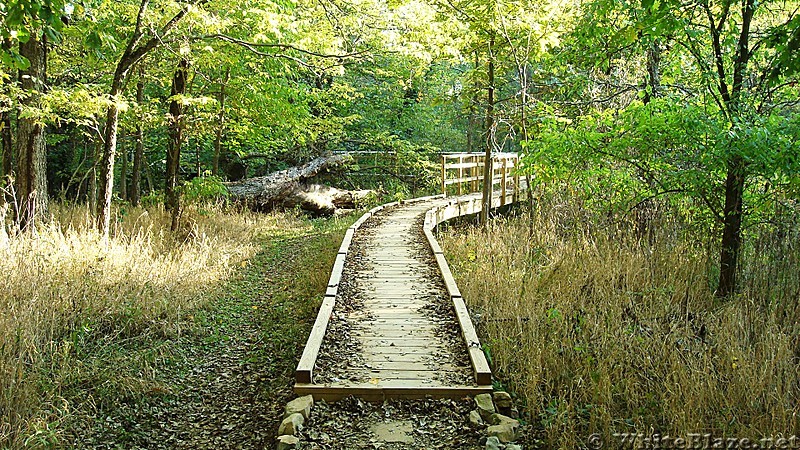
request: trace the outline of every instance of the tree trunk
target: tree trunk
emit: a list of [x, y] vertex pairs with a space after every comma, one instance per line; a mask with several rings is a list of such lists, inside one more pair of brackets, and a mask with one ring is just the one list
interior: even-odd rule
[[[11, 176], [13, 169], [13, 143], [11, 125], [11, 118], [10, 111], [0, 112], [0, 145], [2, 145], [2, 176], [5, 179]], [[0, 108], [5, 108], [10, 107], [9, 105], [0, 105]]]
[[98, 206], [98, 187], [97, 182], [98, 178], [97, 173], [98, 159], [101, 153], [102, 147], [102, 143], [99, 139], [94, 143], [91, 158], [91, 166], [88, 177], [89, 177], [87, 191], [88, 198], [91, 211], [96, 211]]
[[[10, 111], [0, 112], [0, 145], [2, 145], [2, 171], [0, 179], [0, 244], [7, 240], [5, 220], [9, 206], [8, 202], [14, 200], [10, 197], [11, 189], [8, 189], [12, 182], [13, 153], [11, 129]], [[10, 104], [2, 103], [0, 108], [9, 108]]]
[[245, 179], [237, 182], [230, 182], [225, 184], [233, 200], [246, 202], [253, 208], [259, 210], [270, 210], [276, 198], [285, 190], [285, 186], [292, 184], [301, 184], [314, 177], [319, 173], [352, 161], [350, 155], [336, 155], [319, 157], [301, 166], [291, 168], [272, 173], [266, 176]]
[[126, 201], [128, 200], [127, 178], [128, 166], [128, 152], [126, 146], [125, 147], [124, 134], [120, 139], [120, 146], [122, 161], [121, 160], [120, 177], [120, 182], [119, 191], [121, 200]]
[[[725, 186], [725, 203], [723, 211], [723, 226], [720, 259], [720, 276], [716, 296], [720, 298], [727, 298], [736, 292], [738, 265], [742, 241], [742, 227], [744, 191], [747, 173], [746, 163], [740, 154], [735, 154], [728, 159]], [[749, 40], [750, 29], [756, 6], [755, 0], [744, 0], [743, 5], [741, 30], [737, 44], [737, 49], [733, 69], [732, 89], [729, 96], [725, 96], [727, 89], [720, 89], [731, 117], [740, 117], [742, 109], [740, 102], [750, 57]], [[719, 68], [721, 84], [724, 88], [724, 68]], [[715, 42], [715, 48], [719, 48], [719, 43]]]
[[742, 238], [741, 233], [741, 228], [743, 212], [743, 201], [745, 181], [745, 165], [741, 157], [737, 156], [729, 163], [725, 185], [726, 189], [723, 216], [723, 233], [721, 245], [720, 266], [720, 277], [716, 293], [717, 297], [724, 298], [728, 297], [736, 291], [736, 279]]
[[646, 104], [650, 102], [652, 98], [656, 98], [660, 96], [661, 87], [660, 76], [660, 70], [661, 52], [659, 40], [655, 40], [647, 50], [647, 70], [648, 74], [647, 81], [647, 85], [649, 88], [645, 93], [643, 101]]
[[103, 153], [100, 168], [99, 187], [99, 198], [97, 204], [97, 224], [99, 232], [106, 237], [110, 230], [111, 208], [113, 190], [115, 157], [117, 142], [117, 134], [119, 115], [119, 110], [116, 102], [120, 99], [117, 97], [121, 94], [122, 78], [116, 79], [116, 76], [112, 86], [110, 95], [112, 102], [108, 108], [104, 130]]
[[[132, 206], [138, 206], [141, 195], [141, 179], [143, 152], [144, 151], [143, 142], [143, 134], [142, 119], [137, 121], [135, 140], [136, 138], [136, 142], [133, 161], [130, 198]], [[140, 67], [139, 75], [139, 79], [137, 83], [136, 101], [140, 108], [143, 102], [144, 78], [144, 69]]]
[[143, 159], [143, 170], [145, 177], [146, 182], [147, 180], [147, 192], [149, 193], [155, 191], [156, 187], [153, 176], [151, 167], [149, 163], [146, 159]]
[[179, 201], [179, 193], [177, 189], [179, 180], [180, 154], [183, 135], [183, 110], [182, 97], [186, 93], [188, 70], [188, 61], [182, 58], [173, 78], [171, 92], [172, 99], [169, 108], [169, 138], [166, 158], [165, 209], [170, 212], [172, 217], [171, 230], [177, 231], [180, 206]]
[[[479, 99], [478, 95], [480, 89], [479, 84], [477, 79], [476, 79], [473, 87], [474, 91], [470, 102], [468, 114], [467, 145], [467, 152], [470, 153], [475, 151], [475, 137], [478, 126], [479, 120], [477, 120], [477, 113], [476, 109]], [[479, 59], [477, 50], [474, 51], [474, 68], [477, 72], [479, 64]]]
[[[10, 99], [5, 99], [0, 104], [0, 146], [2, 146], [2, 177], [7, 181], [12, 174], [13, 168], [13, 154], [14, 156], [11, 122], [11, 112], [10, 110], [12, 105]], [[3, 39], [0, 45], [5, 52], [10, 50], [11, 44], [8, 39]], [[9, 95], [8, 90], [11, 86], [11, 82], [9, 79], [3, 86], [3, 95]], [[6, 186], [3, 181], [0, 181], [0, 187]]]
[[221, 153], [222, 140], [225, 124], [225, 113], [226, 91], [227, 84], [230, 79], [230, 68], [227, 68], [223, 81], [220, 86], [220, 90], [218, 99], [219, 105], [219, 109], [215, 139], [214, 144], [214, 154], [212, 168], [212, 175], [219, 176], [219, 165]]
[[355, 209], [366, 198], [376, 195], [374, 190], [342, 190], [332, 187], [321, 185], [296, 182], [289, 182], [282, 185], [268, 203], [258, 203], [254, 201], [244, 201], [259, 211], [267, 212], [275, 208], [283, 208], [288, 209], [299, 208], [316, 216], [327, 216], [335, 214], [338, 209]]
[[[36, 220], [46, 216], [48, 208], [46, 169], [45, 126], [34, 118], [19, 118], [17, 129], [17, 142], [18, 168], [16, 180], [16, 189], [18, 209], [17, 220], [21, 229], [34, 228]], [[40, 97], [44, 84], [46, 54], [45, 43], [34, 35], [25, 43], [20, 44], [20, 54], [30, 61], [29, 68], [20, 72], [21, 86], [26, 95], [21, 101], [22, 106], [34, 108], [39, 106]]]
[[102, 197], [97, 209], [97, 224], [99, 232], [104, 235], [108, 235], [110, 224], [110, 217], [113, 188], [114, 163], [116, 150], [119, 113], [117, 102], [129, 73], [130, 69], [150, 52], [162, 44], [164, 38], [180, 21], [190, 11], [188, 6], [183, 7], [161, 28], [160, 32], [143, 42], [146, 12], [149, 5], [149, 0], [141, 0], [135, 28], [127, 44], [125, 51], [117, 64], [109, 94], [112, 102], [108, 109], [104, 133], [103, 158], [100, 181], [99, 185]]
[[494, 118], [494, 90], [495, 76], [494, 53], [493, 55], [495, 39], [493, 32], [490, 36], [488, 56], [488, 93], [486, 115], [486, 143], [485, 158], [483, 172], [483, 188], [482, 195], [481, 224], [485, 229], [488, 225], [491, 205], [492, 189], [492, 154], [493, 140]]

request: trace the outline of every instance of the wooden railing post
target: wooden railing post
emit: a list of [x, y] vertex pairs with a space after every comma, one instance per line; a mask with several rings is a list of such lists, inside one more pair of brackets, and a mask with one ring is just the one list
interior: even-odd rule
[[504, 156], [502, 160], [502, 183], [501, 181], [502, 189], [502, 196], [501, 205], [505, 205], [506, 201], [507, 189], [507, 164], [508, 158]]
[[[514, 201], [516, 202], [520, 200], [519, 196], [520, 194], [520, 165], [519, 156], [515, 154], [514, 161]], [[530, 188], [527, 185], [526, 188]]]
[[472, 160], [471, 162], [473, 166], [472, 168], [473, 172], [473, 176], [472, 187], [471, 192], [477, 192], [480, 185], [481, 175], [479, 160], [479, 156], [472, 156]]
[[441, 173], [442, 185], [441, 183], [442, 189], [442, 194], [446, 196], [447, 195], [446, 188], [446, 155], [443, 154], [441, 158]]
[[460, 155], [458, 161], [459, 166], [458, 171], [458, 178], [459, 180], [457, 184], [458, 186], [458, 195], [460, 196], [462, 195], [463, 173], [463, 156]]

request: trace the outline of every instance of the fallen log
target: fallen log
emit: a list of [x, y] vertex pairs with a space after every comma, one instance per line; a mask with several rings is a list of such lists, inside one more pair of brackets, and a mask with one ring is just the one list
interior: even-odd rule
[[303, 210], [319, 215], [333, 215], [337, 209], [354, 209], [359, 206], [359, 202], [375, 194], [372, 190], [360, 190], [356, 191], [342, 190], [332, 187], [317, 184], [289, 183], [271, 201], [271, 209], [277, 207], [290, 209], [297, 207]]
[[321, 185], [308, 183], [308, 180], [323, 172], [352, 161], [348, 154], [319, 157], [304, 165], [272, 173], [266, 176], [251, 178], [225, 184], [233, 200], [245, 203], [251, 208], [260, 211], [268, 211], [278, 208], [300, 208], [318, 215], [330, 215], [335, 213], [337, 208], [350, 209], [355, 208], [358, 202], [373, 194], [373, 191], [349, 191]]

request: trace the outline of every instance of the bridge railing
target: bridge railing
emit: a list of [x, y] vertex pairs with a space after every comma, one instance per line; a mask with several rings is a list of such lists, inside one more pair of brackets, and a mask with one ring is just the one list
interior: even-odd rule
[[[446, 153], [441, 155], [441, 188], [444, 195], [460, 195], [481, 191], [484, 181], [484, 168], [485, 154], [479, 153]], [[514, 201], [518, 200], [520, 185], [520, 177], [517, 169], [519, 165], [519, 155], [515, 153], [493, 153], [492, 157], [491, 180], [493, 191], [501, 191], [504, 200], [509, 193], [513, 193]]]

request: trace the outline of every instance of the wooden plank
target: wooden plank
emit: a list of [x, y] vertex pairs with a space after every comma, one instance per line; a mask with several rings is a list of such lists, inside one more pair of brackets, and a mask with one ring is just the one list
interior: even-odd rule
[[[372, 346], [364, 349], [365, 358], [368, 355], [379, 357], [383, 355], [391, 355], [401, 357], [408, 355], [414, 355], [417, 357], [431, 357], [432, 353], [429, 348], [421, 347], [402, 347], [392, 346], [376, 347]], [[433, 347], [434, 350], [443, 349], [444, 345]]]
[[[457, 192], [460, 197], [462, 195], [462, 191], [463, 183], [461, 180], [457, 185]], [[458, 177], [460, 181], [462, 177], [463, 179], [463, 168], [459, 167], [458, 170]], [[463, 164], [463, 157], [458, 157], [459, 164]]]
[[337, 401], [352, 395], [371, 402], [381, 402], [387, 399], [422, 399], [426, 398], [445, 399], [462, 399], [466, 397], [473, 397], [479, 394], [492, 392], [492, 386], [436, 386], [404, 381], [380, 381], [374, 385], [369, 383], [355, 384], [346, 387], [304, 384], [297, 384], [294, 389], [296, 394], [300, 396], [307, 395], [312, 395], [315, 400], [324, 400], [330, 402]]
[[[371, 373], [373, 370], [386, 371], [395, 371], [411, 373], [416, 372], [425, 372], [434, 374], [439, 373], [440, 375], [443, 371], [454, 372], [465, 369], [452, 364], [441, 364], [430, 358], [428, 359], [408, 360], [394, 360], [390, 361], [384, 360], [372, 360], [366, 361], [366, 367]], [[403, 376], [402, 372], [399, 376]]]
[[328, 287], [334, 287], [340, 284], [345, 263], [346, 255], [344, 254], [338, 254], [335, 260], [329, 280]]
[[382, 323], [375, 321], [368, 321], [370, 322], [354, 325], [353, 332], [361, 334], [367, 334], [371, 333], [374, 336], [386, 335], [382, 333], [400, 333], [404, 336], [413, 337], [418, 337], [412, 335], [425, 335], [420, 337], [432, 336], [437, 329], [437, 325], [430, 321], [426, 324], [415, 323], [396, 321]]
[[371, 378], [388, 381], [391, 380], [415, 380], [426, 381], [430, 380], [431, 383], [441, 384], [440, 382], [436, 382], [439, 371], [429, 369], [415, 370], [408, 369], [396, 370], [387, 370], [375, 368], [364, 370], [364, 373]]
[[445, 258], [443, 254], [436, 254], [435, 256], [437, 264], [438, 265], [448, 293], [452, 297], [456, 296], [461, 298], [461, 294], [457, 286], [457, 284], [450, 270]]
[[342, 242], [338, 251], [338, 254], [347, 254], [353, 238], [355, 233], [355, 229], [348, 228], [345, 232]]
[[446, 183], [448, 185], [473, 181], [482, 180], [482, 176], [467, 176], [457, 179], [448, 179]]
[[400, 316], [396, 317], [380, 317], [370, 321], [371, 323], [379, 325], [382, 324], [390, 324], [409, 325], [418, 326], [422, 325], [431, 324], [431, 320], [421, 315], [418, 315], [414, 317], [405, 316], [403, 317]]
[[436, 347], [438, 342], [434, 340], [423, 338], [406, 338], [384, 337], [371, 337], [361, 336], [360, 339], [366, 343], [371, 345], [391, 347], [400, 347], [404, 348], [415, 347]]
[[311, 383], [313, 379], [313, 370], [319, 350], [327, 328], [335, 303], [335, 297], [330, 297], [326, 296], [323, 301], [301, 357], [295, 372], [295, 378], [297, 383]]
[[[408, 225], [387, 226], [376, 238], [384, 251], [375, 258], [369, 258], [363, 262], [374, 266], [376, 270], [359, 272], [356, 277], [369, 277], [365, 305], [370, 312], [369, 316], [360, 315], [359, 323], [369, 324], [373, 327], [372, 332], [397, 334], [397, 337], [360, 337], [369, 360], [387, 363], [392, 370], [376, 371], [376, 375], [400, 377], [413, 373], [426, 373], [425, 370], [409, 370], [425, 366], [425, 361], [431, 350], [444, 349], [433, 334], [435, 329], [420, 312], [419, 308], [428, 303], [435, 290], [428, 288], [423, 281], [427, 271], [417, 269], [425, 266], [407, 252], [403, 252], [405, 241], [394, 237], [410, 230]], [[480, 210], [480, 199], [477, 193], [452, 200], [426, 212], [424, 224], [426, 237], [433, 253], [453, 304], [465, 344], [469, 343], [470, 362], [477, 381], [488, 387], [491, 380], [491, 373], [460, 293], [454, 280], [448, 287], [447, 280], [453, 278], [439, 245], [431, 231], [441, 221], [465, 214], [473, 214]], [[517, 200], [517, 182], [510, 192], [508, 169], [516, 165], [506, 161], [495, 166], [505, 165], [506, 170], [492, 177], [501, 183], [503, 195], [493, 197], [492, 206], [504, 204], [509, 199]], [[345, 240], [352, 242], [357, 228], [379, 210], [374, 208], [351, 227], [353, 233], [346, 233], [340, 249], [344, 256], [349, 250], [349, 245], [345, 246]], [[404, 393], [384, 390], [385, 380], [379, 378], [378, 386], [372, 386], [369, 395], [383, 398], [387, 395], [400, 396]], [[419, 381], [413, 388], [417, 397], [423, 387], [432, 387], [430, 379], [406, 380], [411, 383]], [[299, 370], [303, 368], [298, 363], [298, 388], [302, 388], [301, 378], [305, 375], [310, 383], [315, 355], [306, 373]], [[407, 213], [395, 214], [397, 219], [403, 222], [416, 216], [415, 209], [410, 209]], [[327, 294], [336, 294], [341, 275], [339, 279], [332, 278]], [[404, 204], [443, 198], [439, 195], [428, 198], [412, 199]], [[307, 366], [311, 349], [305, 349], [301, 362]], [[475, 155], [468, 155], [473, 162], [479, 161]], [[312, 334], [318, 334], [316, 321]], [[479, 174], [473, 174], [476, 179], [483, 179]], [[413, 366], [404, 370], [404, 363]], [[325, 326], [330, 318], [329, 310]]]
[[438, 242], [435, 238], [431, 230], [424, 230], [424, 233], [428, 242], [429, 246], [431, 250], [434, 255], [439, 254], [443, 254], [443, 251]]
[[458, 321], [467, 347], [472, 365], [476, 383], [481, 384], [487, 384], [491, 383], [491, 370], [484, 354], [477, 334], [472, 323], [466, 306], [462, 298], [459, 296], [452, 298], [455, 312]]
[[360, 330], [352, 330], [352, 335], [361, 338], [411, 339], [423, 339], [432, 340], [437, 338], [432, 329], [422, 329], [418, 327], [409, 326], [405, 328], [383, 327], [378, 327]]
[[380, 276], [382, 278], [391, 278], [414, 277], [420, 278], [423, 276], [417, 268], [405, 268], [397, 267], [390, 270], [381, 270], [379, 271], [375, 270], [371, 271], [363, 270], [352, 273], [356, 278], [367, 277], [372, 278]]
[[394, 274], [394, 275], [379, 273], [368, 277], [363, 280], [369, 284], [374, 285], [399, 285], [405, 286], [415, 282], [419, 284], [424, 284], [424, 277], [419, 275], [411, 274]]
[[430, 304], [430, 301], [423, 299], [411, 300], [411, 301], [400, 299], [370, 298], [363, 301], [364, 308], [396, 308], [398, 311], [411, 308], [415, 309], [419, 311]]
[[418, 296], [429, 293], [426, 289], [432, 289], [432, 287], [419, 278], [407, 280], [386, 280], [379, 282], [373, 282], [373, 279], [365, 279], [361, 284], [363, 287], [364, 299], [367, 300], [371, 299], [375, 300], [392, 299], [405, 299], [409, 300], [414, 296]]
[[353, 224], [350, 228], [351, 229], [355, 230], [357, 229], [372, 216], [372, 214], [368, 212], [367, 212]]
[[388, 353], [364, 352], [362, 356], [366, 364], [370, 365], [379, 363], [404, 363], [423, 364], [432, 360], [432, 356], [426, 352], [424, 353]]
[[448, 163], [444, 166], [447, 170], [462, 169], [477, 167], [479, 167], [479, 166], [475, 164], [470, 162], [471, 163]]
[[[373, 318], [382, 319], [402, 318], [407, 319], [415, 317], [423, 317], [418, 307], [405, 307], [394, 306], [396, 307], [372, 308], [370, 309], [369, 313]], [[350, 317], [359, 317], [359, 313], [352, 313]], [[361, 320], [367, 320], [366, 316]]]

